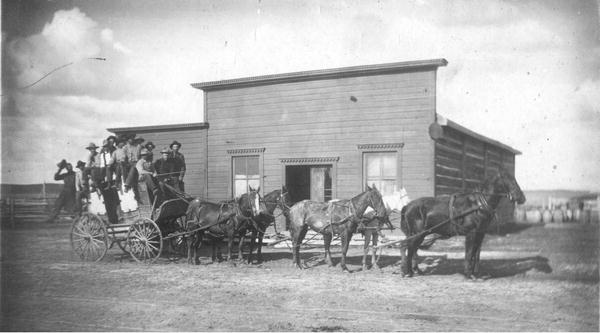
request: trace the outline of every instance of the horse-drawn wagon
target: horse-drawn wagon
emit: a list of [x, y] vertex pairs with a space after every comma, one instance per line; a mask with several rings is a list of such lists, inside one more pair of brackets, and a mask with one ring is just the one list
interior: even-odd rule
[[161, 256], [164, 245], [168, 240], [173, 249], [178, 250], [185, 246], [183, 238], [186, 211], [192, 198], [166, 184], [161, 184], [162, 193], [152, 200], [145, 186], [139, 184], [141, 203], [135, 202], [132, 191], [121, 195], [121, 205], [128, 201], [133, 202], [121, 215], [116, 223], [110, 215], [117, 210], [117, 205], [104, 205], [102, 201], [110, 196], [114, 197], [118, 195], [116, 190], [93, 193], [83, 213], [73, 222], [70, 234], [70, 242], [73, 250], [78, 257], [85, 261], [100, 261], [115, 244], [124, 252], [130, 254], [132, 258], [139, 262], [151, 263]]

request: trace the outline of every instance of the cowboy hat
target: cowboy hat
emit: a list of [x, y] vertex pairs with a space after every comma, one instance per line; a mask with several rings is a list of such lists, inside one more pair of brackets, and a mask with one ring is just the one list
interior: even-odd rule
[[106, 140], [109, 141], [107, 140], [113, 139], [113, 141], [117, 141], [117, 137], [115, 135], [112, 135], [108, 136]]
[[89, 144], [87, 148], [86, 146], [86, 149], [90, 149], [90, 150], [94, 149], [98, 149], [99, 147], [95, 145], [96, 144], [92, 142], [92, 143]]
[[76, 165], [76, 167], [81, 169], [85, 167], [85, 162], [84, 162], [80, 160], [79, 160]]
[[137, 137], [139, 138], [134, 138], [134, 142], [138, 142], [140, 143], [146, 141], [141, 137]]
[[170, 148], [172, 149], [173, 145], [178, 145], [181, 149], [182, 145], [182, 144], [175, 140], [175, 141], [172, 142], [169, 147]]
[[142, 156], [149, 155], [150, 153], [148, 149], [144, 148], [142, 148], [140, 152], [141, 157]]
[[162, 154], [169, 154], [170, 152], [166, 147], [164, 148], [159, 152]]
[[[149, 150], [153, 150], [155, 147], [156, 149], [156, 147], [152, 141], [148, 141], [145, 145], [144, 147], [148, 149]], [[151, 147], [153, 148], [150, 148]]]

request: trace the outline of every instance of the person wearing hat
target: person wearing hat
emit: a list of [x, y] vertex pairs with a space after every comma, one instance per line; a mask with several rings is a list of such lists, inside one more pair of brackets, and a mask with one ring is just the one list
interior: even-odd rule
[[100, 148], [94, 144], [96, 143], [91, 142], [85, 149], [89, 150], [89, 154], [86, 161], [85, 167], [87, 168], [91, 168], [95, 166], [96, 158], [98, 154], [97, 149]]
[[75, 176], [75, 212], [80, 216], [82, 212], [82, 200], [87, 197], [88, 191], [88, 185], [87, 178], [85, 172], [85, 167], [86, 163], [80, 160], [76, 163]]
[[112, 152], [113, 167], [116, 180], [116, 187], [120, 192], [122, 187], [123, 182], [123, 178], [127, 176], [126, 170], [127, 172], [127, 157], [126, 152], [124, 148], [125, 143], [124, 138], [120, 137], [122, 138], [117, 139], [117, 148]]
[[128, 177], [132, 169], [135, 169], [136, 164], [139, 159], [139, 147], [135, 143], [135, 134], [124, 135], [126, 142], [123, 148], [126, 156], [126, 164], [125, 173]]
[[174, 161], [170, 157], [170, 152], [167, 148], [163, 148], [160, 153], [162, 157], [154, 162], [154, 168], [157, 173], [157, 180], [165, 182], [175, 186], [177, 185], [178, 175], [175, 171], [175, 165]]
[[109, 135], [106, 140], [108, 142], [109, 148], [109, 150], [112, 154], [116, 148], [116, 144], [117, 138], [115, 135]]
[[153, 202], [154, 198], [157, 194], [157, 189], [154, 177], [156, 174], [152, 161], [152, 157], [149, 151], [144, 147], [140, 152], [141, 159], [137, 162], [136, 167], [137, 172], [138, 176], [138, 182], [144, 182], [147, 187], [151, 202]]
[[[76, 190], [75, 185], [76, 178], [75, 173], [71, 164], [63, 160], [58, 165], [59, 170], [55, 173], [54, 178], [57, 181], [62, 180], [64, 183], [63, 189], [61, 191], [56, 201], [52, 212], [49, 217], [46, 221], [48, 223], [54, 223], [62, 208], [64, 208], [71, 211], [75, 203], [75, 194]], [[65, 169], [66, 170], [65, 174], [60, 172]]]
[[102, 169], [103, 181], [105, 184], [103, 188], [106, 190], [112, 186], [113, 175], [112, 170], [112, 165], [114, 164], [114, 160], [112, 159], [112, 155], [110, 151], [110, 144], [108, 140], [104, 140], [103, 143], [102, 149], [99, 155], [99, 161], [98, 166]]
[[184, 155], [179, 152], [182, 145], [178, 141], [174, 140], [170, 145], [171, 152], [170, 157], [174, 163], [174, 172], [178, 172], [176, 183], [177, 187], [183, 192], [185, 191], [183, 178], [184, 178], [186, 170], [186, 165]]
[[156, 147], [152, 141], [148, 141], [144, 146], [151, 154], [153, 153], [153, 149], [156, 148]]

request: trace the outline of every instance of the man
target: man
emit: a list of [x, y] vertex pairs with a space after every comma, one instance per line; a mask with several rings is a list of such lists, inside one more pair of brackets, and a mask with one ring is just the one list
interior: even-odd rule
[[149, 198], [153, 203], [154, 197], [158, 195], [158, 190], [153, 176], [157, 175], [152, 162], [152, 157], [147, 149], [143, 148], [140, 152], [141, 159], [136, 163], [136, 168], [138, 175], [138, 182], [143, 182], [146, 184], [149, 196]]
[[103, 177], [105, 184], [106, 185], [102, 188], [106, 190], [113, 186], [112, 181], [113, 179], [112, 166], [114, 162], [112, 158], [112, 155], [110, 151], [110, 145], [108, 141], [104, 139], [102, 149], [99, 155], [99, 167], [101, 168]]
[[125, 143], [123, 138], [117, 140], [117, 148], [113, 151], [112, 155], [112, 159], [114, 164], [114, 169], [116, 180], [116, 186], [119, 191], [122, 191], [123, 178], [126, 177], [127, 163], [127, 157], [126, 152], [124, 148]]
[[[54, 178], [56, 181], [63, 180], [64, 182], [64, 186], [60, 194], [55, 203], [54, 208], [50, 216], [46, 221], [48, 223], [53, 223], [59, 214], [62, 208], [65, 208], [67, 210], [71, 210], [75, 202], [76, 192], [75, 183], [76, 177], [71, 164], [66, 162], [66, 160], [62, 160], [58, 165], [59, 170], [55, 173]], [[66, 168], [66, 173], [62, 173], [60, 172]]]
[[170, 152], [167, 148], [161, 149], [161, 158], [154, 162], [154, 170], [156, 171], [158, 180], [164, 182], [168, 183], [171, 185], [176, 186], [178, 179], [178, 174], [176, 174], [174, 160], [170, 158]]
[[152, 141], [148, 141], [144, 146], [150, 153], [152, 153], [154, 148], [156, 147], [153, 143]]
[[82, 212], [82, 200], [88, 197], [89, 190], [88, 187], [87, 177], [85, 173], [85, 169], [86, 163], [80, 160], [76, 163], [75, 178], [75, 212], [80, 216]]
[[179, 152], [182, 145], [176, 140], [171, 143], [170, 147], [171, 151], [170, 157], [174, 162], [175, 167], [173, 172], [178, 172], [177, 179], [177, 187], [183, 192], [185, 192], [184, 183], [183, 179], [185, 175], [186, 169], [186, 165], [184, 155]]
[[96, 146], [92, 141], [86, 148], [89, 152], [86, 162], [85, 167], [87, 168], [91, 168], [95, 166], [96, 158], [97, 153], [98, 155], [97, 149], [100, 147]]
[[115, 135], [111, 135], [105, 140], [108, 142], [109, 150], [112, 154], [116, 148], [116, 144], [117, 138]]

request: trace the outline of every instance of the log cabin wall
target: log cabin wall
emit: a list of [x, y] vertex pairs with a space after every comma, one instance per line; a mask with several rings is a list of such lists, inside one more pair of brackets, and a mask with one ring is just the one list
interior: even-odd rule
[[[515, 153], [511, 151], [471, 136], [448, 126], [444, 126], [443, 137], [435, 141], [435, 195], [446, 195], [476, 189], [490, 173], [496, 171], [502, 167], [514, 176], [515, 168]], [[499, 223], [512, 221], [514, 205], [504, 198], [497, 210]]]

